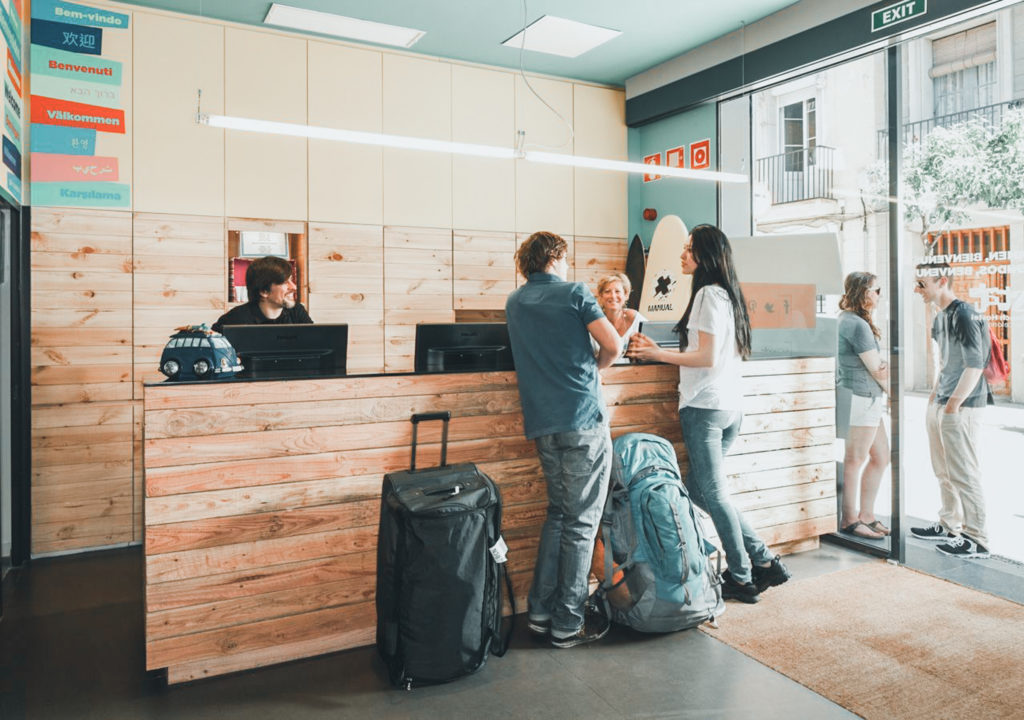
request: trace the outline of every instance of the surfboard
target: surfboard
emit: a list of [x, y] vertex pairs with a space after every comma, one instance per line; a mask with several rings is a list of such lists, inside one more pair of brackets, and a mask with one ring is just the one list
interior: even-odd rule
[[637, 233], [630, 242], [625, 265], [625, 274], [629, 278], [631, 286], [631, 292], [626, 304], [628, 308], [635, 310], [639, 308], [645, 268], [645, 254], [644, 247], [639, 235]]
[[689, 235], [687, 228], [679, 216], [669, 215], [661, 219], [655, 229], [646, 263], [639, 308], [639, 312], [652, 322], [675, 322], [680, 319], [689, 299], [691, 278], [681, 272], [680, 257]]

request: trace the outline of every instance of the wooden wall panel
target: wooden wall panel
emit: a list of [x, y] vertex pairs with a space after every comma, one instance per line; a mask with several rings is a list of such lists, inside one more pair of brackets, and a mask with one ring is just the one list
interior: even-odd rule
[[[545, 485], [533, 443], [523, 438], [514, 373], [471, 373], [455, 375], [397, 376], [199, 386], [151, 386], [146, 388], [146, 633], [147, 669], [166, 667], [172, 683], [368, 644], [374, 633], [375, 554], [381, 474], [408, 466], [412, 411], [450, 409], [453, 413], [449, 438], [449, 462], [474, 461], [500, 486], [504, 502], [503, 534], [509, 546], [509, 566], [517, 598], [525, 600], [546, 508]], [[746, 363], [744, 386], [750, 400], [768, 396], [746, 424], [728, 468], [736, 503], [773, 548], [804, 548], [835, 528], [835, 466], [831, 459], [832, 409], [816, 401], [783, 403], [792, 410], [776, 410], [779, 395], [817, 395], [832, 367], [832, 359]], [[676, 370], [669, 366], [612, 367], [602, 374], [614, 438], [626, 432], [654, 432], [676, 444], [684, 473], [687, 461], [676, 416]], [[438, 461], [440, 427], [425, 425], [420, 434], [422, 464]], [[407, 244], [430, 247], [426, 240], [407, 237]]]
[[457, 310], [503, 310], [508, 294], [515, 289], [515, 278], [516, 274], [514, 256], [516, 248], [515, 236], [511, 233], [496, 233], [456, 231], [453, 238], [453, 307]]
[[133, 220], [134, 244], [133, 272], [134, 298], [133, 324], [134, 330], [135, 398], [141, 399], [143, 382], [159, 382], [165, 379], [158, 369], [160, 357], [164, 346], [177, 327], [190, 324], [213, 324], [227, 307], [226, 247], [224, 218], [220, 217], [136, 213]]
[[55, 552], [127, 542], [132, 539], [132, 310], [132, 233], [130, 212], [35, 208], [32, 218], [32, 252], [31, 373], [33, 410], [32, 445], [32, 554]]
[[586, 283], [596, 295], [597, 291], [597, 284], [601, 277], [612, 272], [624, 272], [628, 247], [623, 238], [608, 238], [582, 237], [576, 236], [574, 245], [575, 261], [575, 280]]
[[390, 372], [412, 371], [414, 363], [415, 327], [417, 323], [454, 322], [452, 298], [452, 234], [450, 230], [432, 230], [419, 228], [384, 227], [384, 315], [385, 369]]
[[347, 365], [348, 373], [365, 373], [382, 372], [384, 368], [384, 264], [383, 227], [378, 226], [311, 223], [309, 229], [310, 314], [318, 322], [343, 322], [349, 324], [349, 339]]

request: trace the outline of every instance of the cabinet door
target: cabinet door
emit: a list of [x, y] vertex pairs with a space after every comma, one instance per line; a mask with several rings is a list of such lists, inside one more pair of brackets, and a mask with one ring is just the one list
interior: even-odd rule
[[135, 119], [134, 207], [136, 211], [208, 215], [224, 215], [224, 130], [196, 124], [193, 112], [197, 105], [197, 90], [201, 90], [201, 111], [221, 115], [224, 111], [224, 28], [218, 25], [187, 21], [176, 18], [137, 13], [134, 18], [134, 107]]
[[[310, 41], [308, 45], [309, 100], [308, 115], [310, 125], [357, 131], [380, 133], [382, 128], [382, 53]], [[316, 221], [381, 225], [383, 216], [382, 148], [312, 138], [309, 142], [309, 219]]]
[[[451, 65], [445, 62], [386, 54], [383, 59], [383, 129], [385, 133], [447, 141], [451, 139]], [[444, 153], [387, 148], [383, 152], [383, 212], [385, 224], [418, 227], [452, 228], [451, 204], [452, 156]]]
[[[528, 234], [539, 230], [548, 230], [564, 236], [573, 234], [573, 168], [516, 160], [516, 231]], [[560, 118], [541, 102], [527, 87], [521, 77], [516, 77], [516, 106], [517, 128], [526, 132], [526, 147], [546, 151], [573, 155], [573, 145], [567, 123], [572, 123], [572, 83], [538, 78], [530, 78], [530, 85], [560, 114]]]
[[[306, 124], [306, 42], [292, 38], [227, 27], [225, 39], [225, 111], [227, 115], [291, 123]], [[307, 140], [302, 138], [230, 130], [225, 132], [226, 185], [225, 190], [226, 213], [231, 216], [305, 220], [307, 215]]]
[[[622, 91], [579, 85], [574, 85], [574, 105], [575, 151], [578, 155], [616, 160], [628, 160], [627, 129], [624, 122], [624, 95]], [[625, 238], [628, 233], [627, 220], [627, 173], [574, 168], [574, 227], [576, 235]]]
[[[452, 69], [452, 137], [454, 141], [513, 148], [515, 144], [515, 101], [514, 78], [513, 73], [454, 65]], [[455, 228], [489, 231], [512, 231], [515, 223], [515, 161], [456, 155], [452, 157], [452, 202], [453, 224]]]

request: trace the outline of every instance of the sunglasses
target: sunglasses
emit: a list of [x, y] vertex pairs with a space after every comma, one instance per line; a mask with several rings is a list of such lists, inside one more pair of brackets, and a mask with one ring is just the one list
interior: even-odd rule
[[874, 287], [876, 288], [871, 288], [870, 290], [880, 296], [883, 290], [879, 287]]

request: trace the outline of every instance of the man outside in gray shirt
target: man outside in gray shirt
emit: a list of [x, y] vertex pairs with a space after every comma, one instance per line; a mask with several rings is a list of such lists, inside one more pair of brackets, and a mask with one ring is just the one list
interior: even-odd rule
[[931, 336], [938, 346], [941, 368], [929, 400], [926, 423], [933, 469], [940, 485], [941, 505], [938, 521], [929, 527], [911, 527], [911, 535], [921, 539], [940, 541], [937, 550], [949, 555], [968, 558], [989, 556], [980, 466], [976, 444], [981, 432], [981, 414], [985, 406], [993, 403], [991, 392], [982, 374], [990, 354], [990, 339], [986, 319], [966, 303], [956, 298], [951, 288], [952, 274], [949, 264], [918, 264], [915, 290], [925, 301], [936, 305], [940, 309], [933, 322]]
[[[566, 648], [597, 640], [607, 634], [608, 620], [589, 616], [585, 611], [592, 554], [607, 491], [612, 459], [612, 446], [598, 370], [610, 366], [620, 351], [620, 338], [585, 283], [567, 283], [567, 245], [559, 235], [538, 231], [525, 240], [516, 253], [517, 268], [528, 281], [508, 296], [506, 313], [527, 440], [534, 439], [546, 481], [549, 501], [528, 601], [528, 628], [535, 634], [549, 636], [552, 646]], [[600, 349], [596, 359], [589, 338], [593, 337]]]

